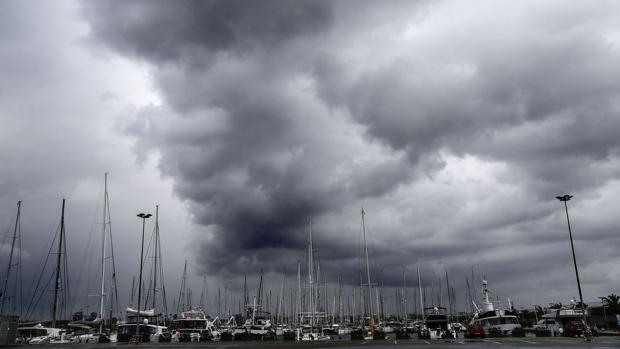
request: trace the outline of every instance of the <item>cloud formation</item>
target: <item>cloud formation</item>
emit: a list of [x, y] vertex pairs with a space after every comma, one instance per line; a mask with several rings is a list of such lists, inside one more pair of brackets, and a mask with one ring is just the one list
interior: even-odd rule
[[[355, 267], [359, 236], [358, 226], [360, 205], [368, 207], [376, 269], [385, 269], [391, 283], [396, 285], [400, 268], [420, 262], [440, 263], [462, 275], [472, 264], [499, 277], [509, 267], [516, 276], [501, 280], [525, 298], [528, 291], [518, 284], [549, 255], [551, 268], [567, 272], [570, 266], [562, 256], [567, 247], [558, 242], [565, 228], [555, 195], [567, 192], [575, 193], [580, 211], [596, 213], [592, 208], [611, 201], [605, 192], [616, 192], [620, 166], [617, 133], [620, 128], [617, 69], [619, 51], [617, 4], [605, 1], [597, 5], [529, 2], [441, 2], [203, 1], [178, 3], [143, 1], [87, 2], [82, 11], [90, 26], [90, 39], [122, 55], [148, 64], [163, 104], [140, 109], [124, 131], [136, 137], [138, 153], [158, 152], [160, 171], [175, 182], [175, 193], [188, 202], [195, 222], [205, 228], [193, 250], [205, 273], [226, 277], [246, 272], [292, 270], [302, 254], [309, 217], [315, 222], [322, 258], [331, 277], [345, 267]], [[606, 260], [618, 260], [613, 254], [591, 255], [599, 247], [616, 240], [606, 226], [591, 226], [583, 231], [582, 260], [587, 270]], [[557, 289], [574, 281], [565, 277], [554, 281]], [[601, 292], [605, 288], [593, 276], [592, 287]], [[576, 213], [583, 223], [589, 220], [583, 213]]]

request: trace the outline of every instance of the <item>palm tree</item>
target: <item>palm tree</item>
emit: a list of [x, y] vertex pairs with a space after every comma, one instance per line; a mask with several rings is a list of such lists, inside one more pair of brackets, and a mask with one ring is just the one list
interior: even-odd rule
[[613, 293], [612, 293], [605, 297], [599, 297], [603, 304], [608, 310], [609, 311], [614, 314], [620, 314], [620, 296], [617, 295]]

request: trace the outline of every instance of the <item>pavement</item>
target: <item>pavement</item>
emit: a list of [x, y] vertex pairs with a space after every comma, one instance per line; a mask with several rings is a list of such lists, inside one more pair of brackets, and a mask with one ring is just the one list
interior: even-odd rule
[[137, 344], [122, 343], [100, 344], [66, 344], [40, 345], [36, 347], [71, 348], [98, 348], [111, 347], [119, 349], [139, 348], [144, 349], [152, 348], [157, 349], [201, 348], [214, 349], [303, 349], [336, 348], [341, 349], [367, 347], [374, 349], [394, 348], [398, 349], [431, 347], [435, 349], [446, 348], [460, 348], [464, 349], [475, 348], [488, 348], [503, 347], [512, 349], [523, 348], [599, 348], [604, 349], [609, 348], [620, 349], [620, 336], [605, 336], [603, 337], [595, 337], [593, 341], [587, 342], [582, 338], [550, 337], [497, 338], [481, 339], [459, 339], [455, 341], [443, 340], [428, 340], [410, 339], [406, 340], [348, 341], [302, 342], [253, 342], [249, 341], [239, 342], [204, 342], [182, 343], [147, 343]]

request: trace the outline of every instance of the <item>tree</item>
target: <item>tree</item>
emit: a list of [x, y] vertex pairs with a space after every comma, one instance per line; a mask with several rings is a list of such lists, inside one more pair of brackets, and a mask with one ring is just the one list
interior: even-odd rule
[[561, 302], [557, 303], [550, 303], [549, 309], [561, 309], [563, 305], [562, 304]]
[[620, 296], [617, 295], [613, 293], [612, 293], [605, 297], [599, 297], [600, 300], [610, 313], [616, 314], [620, 314]]
[[535, 312], [537, 316], [541, 316], [546, 313], [546, 307], [544, 310], [541, 306], [537, 305], [535, 307]]

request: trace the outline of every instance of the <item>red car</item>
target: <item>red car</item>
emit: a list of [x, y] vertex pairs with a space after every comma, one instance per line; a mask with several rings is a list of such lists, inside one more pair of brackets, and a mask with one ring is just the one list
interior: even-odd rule
[[586, 327], [582, 321], [571, 321], [566, 324], [564, 330], [564, 335], [569, 337], [580, 336], [585, 335], [586, 331]]
[[481, 338], [485, 338], [485, 333], [484, 326], [480, 324], [475, 324], [467, 326], [466, 333], [465, 333], [467, 338], [477, 338], [475, 337]]

